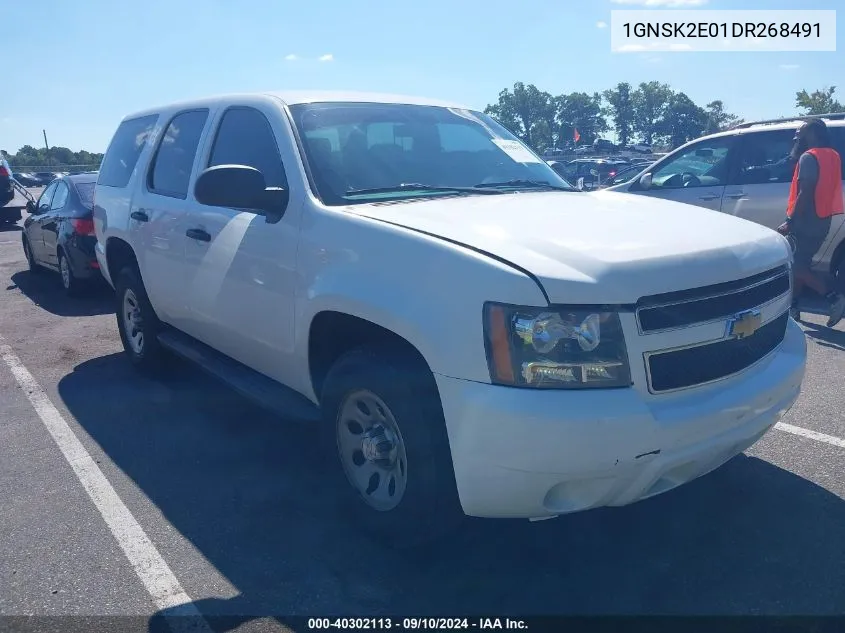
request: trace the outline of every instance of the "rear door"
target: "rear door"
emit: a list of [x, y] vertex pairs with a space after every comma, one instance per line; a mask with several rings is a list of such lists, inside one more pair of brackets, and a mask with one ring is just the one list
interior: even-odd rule
[[721, 210], [723, 194], [736, 157], [735, 149], [736, 135], [730, 135], [701, 140], [691, 144], [654, 165], [651, 171], [652, 177], [652, 186], [645, 190], [637, 179], [626, 190], [630, 193], [652, 196], [707, 208], [717, 211]]
[[729, 214], [775, 229], [784, 221], [789, 191], [795, 164], [790, 155], [795, 129], [779, 129], [739, 134], [737, 167], [732, 174], [723, 196], [722, 211]]
[[58, 258], [57, 254], [58, 240], [58, 236], [65, 206], [69, 198], [69, 188], [67, 182], [60, 180], [55, 182], [56, 188], [51, 203], [50, 209], [45, 215], [40, 218], [42, 233], [44, 253], [44, 262], [53, 267], [58, 267]]
[[130, 232], [140, 264], [146, 290], [160, 318], [181, 329], [185, 327], [187, 283], [184, 261], [186, 244], [186, 216], [192, 203], [189, 189], [198, 148], [203, 138], [205, 126], [209, 118], [209, 108], [182, 110], [172, 114], [165, 123], [140, 184], [132, 202]]

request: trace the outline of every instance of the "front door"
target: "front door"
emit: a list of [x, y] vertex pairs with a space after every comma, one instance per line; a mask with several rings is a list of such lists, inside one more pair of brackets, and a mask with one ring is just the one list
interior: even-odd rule
[[[296, 248], [298, 229], [298, 214], [303, 202], [303, 191], [299, 188], [291, 191], [287, 212], [278, 223], [268, 223], [263, 216], [227, 208], [202, 206], [194, 201], [186, 223], [192, 236], [186, 245], [186, 269], [189, 280], [188, 304], [191, 312], [190, 334], [254, 369], [287, 384], [292, 384], [289, 374], [293, 365], [287, 361], [293, 350]], [[252, 166], [261, 171], [268, 186], [288, 187], [283, 163], [295, 161], [289, 132], [275, 126], [280, 125], [278, 113], [267, 110], [263, 104], [233, 106], [220, 113], [213, 139], [203, 163], [204, 167], [227, 164]], [[280, 149], [279, 138], [287, 143]]]
[[627, 190], [631, 193], [656, 197], [707, 208], [717, 211], [721, 210], [723, 196], [734, 158], [735, 135], [702, 140], [673, 155], [667, 157], [653, 166], [651, 186], [645, 190], [638, 180], [633, 182]]

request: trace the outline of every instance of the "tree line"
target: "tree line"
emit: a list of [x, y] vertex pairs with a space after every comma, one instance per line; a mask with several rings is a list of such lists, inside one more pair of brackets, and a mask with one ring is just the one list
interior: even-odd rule
[[94, 153], [83, 150], [75, 152], [65, 147], [51, 147], [48, 152], [46, 148], [36, 148], [30, 145], [25, 145], [14, 154], [9, 154], [9, 162], [11, 166], [45, 166], [58, 167], [80, 165], [91, 166], [97, 166], [102, 162], [103, 153]]
[[[595, 93], [575, 92], [556, 96], [538, 89], [534, 84], [515, 83], [512, 90], [507, 88], [501, 91], [496, 102], [487, 106], [485, 112], [495, 118], [513, 133], [537, 151], [553, 147], [563, 147], [576, 141], [576, 129], [578, 144], [589, 144], [610, 130], [614, 131], [620, 145], [638, 142], [674, 148], [703, 135], [728, 129], [743, 122], [740, 117], [725, 110], [723, 100], [714, 100], [700, 107], [686, 93], [674, 91], [668, 84], [652, 81], [641, 83], [635, 87], [626, 82], [618, 83], [614, 88]], [[795, 104], [805, 115], [840, 112], [845, 108], [834, 97], [835, 85], [809, 93], [805, 90], [797, 91]]]
[[[594, 93], [576, 92], [555, 96], [532, 85], [516, 82], [512, 89], [504, 89], [499, 93], [497, 102], [486, 107], [485, 111], [534, 149], [540, 151], [573, 143], [577, 129], [580, 143], [589, 144], [610, 130], [614, 131], [621, 146], [636, 141], [673, 148], [700, 136], [727, 129], [742, 122], [740, 117], [725, 110], [723, 100], [714, 100], [702, 107], [694, 103], [684, 92], [674, 92], [668, 84], [652, 81], [640, 83], [636, 88], [626, 82], [618, 83], [614, 88]], [[64, 147], [40, 148], [26, 145], [8, 157], [11, 166], [47, 166], [100, 165], [104, 154], [81, 150], [76, 152]], [[797, 92], [795, 106], [808, 115], [844, 111], [845, 107], [834, 96], [836, 88], [832, 86], [808, 93], [805, 89]]]

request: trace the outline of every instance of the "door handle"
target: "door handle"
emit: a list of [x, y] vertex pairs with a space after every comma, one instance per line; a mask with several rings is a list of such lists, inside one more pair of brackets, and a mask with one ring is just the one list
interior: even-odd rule
[[209, 233], [201, 229], [188, 229], [186, 232], [186, 236], [192, 239], [204, 242], [210, 242], [211, 238]]
[[734, 200], [742, 198], [746, 196], [747, 195], [743, 192], [736, 192], [738, 193], [726, 194], [726, 198], [727, 197]]
[[140, 211], [135, 211], [130, 214], [130, 218], [141, 222], [145, 222], [149, 221], [149, 217], [145, 211], [139, 210]]
[[715, 194], [706, 194], [701, 196], [700, 195], [700, 199], [704, 201], [709, 201], [714, 200], [720, 197], [719, 195]]

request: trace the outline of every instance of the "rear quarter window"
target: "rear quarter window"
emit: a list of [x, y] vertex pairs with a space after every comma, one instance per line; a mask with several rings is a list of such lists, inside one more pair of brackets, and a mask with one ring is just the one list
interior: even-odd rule
[[122, 188], [127, 185], [141, 153], [158, 119], [158, 114], [123, 121], [115, 134], [101, 165], [97, 185]]

